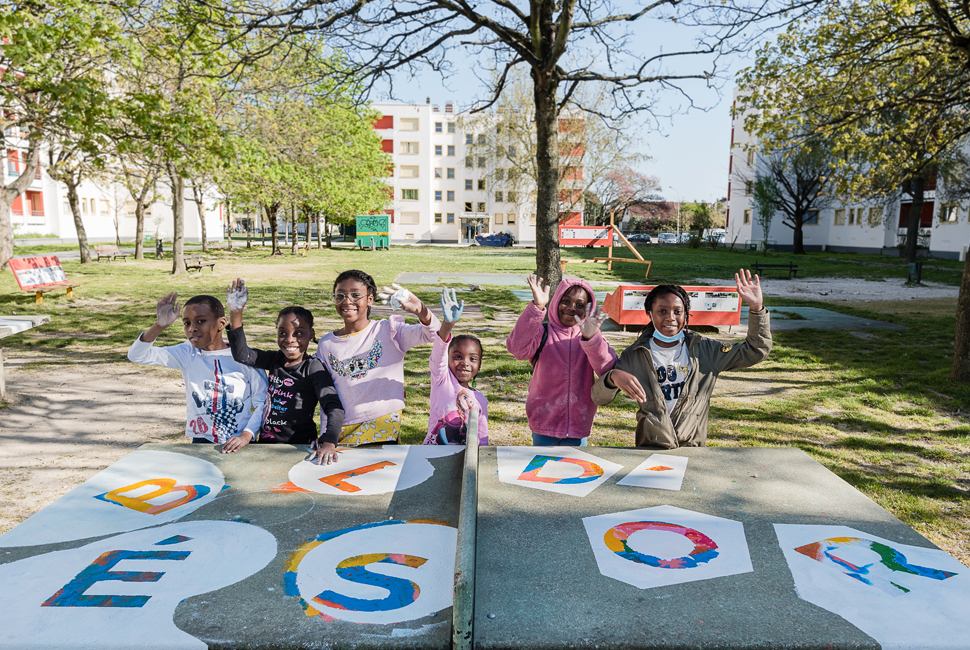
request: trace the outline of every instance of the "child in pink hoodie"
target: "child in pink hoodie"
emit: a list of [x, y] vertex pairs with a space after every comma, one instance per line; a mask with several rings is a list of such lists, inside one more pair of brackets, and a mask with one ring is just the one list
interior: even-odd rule
[[[600, 332], [600, 326], [607, 316], [599, 312], [591, 286], [587, 282], [576, 279], [563, 279], [550, 300], [548, 287], [542, 287], [535, 275], [529, 275], [528, 283], [533, 293], [533, 299], [521, 315], [506, 342], [507, 350], [518, 360], [532, 359], [539, 350], [529, 387], [526, 405], [526, 413], [535, 446], [585, 445], [597, 408], [591, 399], [590, 392], [596, 375], [601, 375], [613, 368], [617, 356]], [[549, 305], [547, 324], [543, 323]]]

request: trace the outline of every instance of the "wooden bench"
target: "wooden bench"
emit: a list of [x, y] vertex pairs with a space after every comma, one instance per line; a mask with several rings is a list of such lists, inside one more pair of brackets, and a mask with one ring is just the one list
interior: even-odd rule
[[94, 248], [97, 255], [97, 261], [101, 261], [103, 258], [108, 260], [109, 262], [116, 258], [122, 257], [125, 262], [127, 261], [128, 254], [121, 253], [117, 245], [113, 244], [109, 245], [95, 245]]
[[310, 244], [309, 240], [299, 244], [297, 251], [299, 255], [303, 256], [307, 255], [310, 249]]
[[15, 277], [21, 290], [35, 293], [35, 303], [42, 303], [44, 293], [61, 289], [65, 289], [67, 298], [73, 298], [73, 288], [83, 285], [80, 283], [73, 283], [68, 280], [57, 256], [36, 256], [34, 257], [8, 260], [8, 264]]
[[193, 269], [198, 269], [201, 275], [203, 267], [208, 266], [214, 273], [215, 262], [211, 262], [204, 259], [200, 256], [191, 256], [184, 259], [185, 268], [187, 272]]
[[752, 266], [752, 270], [757, 274], [761, 274], [763, 270], [775, 270], [787, 270], [789, 279], [796, 276], [799, 268], [792, 263], [784, 264], [768, 264], [759, 262], [755, 262]]

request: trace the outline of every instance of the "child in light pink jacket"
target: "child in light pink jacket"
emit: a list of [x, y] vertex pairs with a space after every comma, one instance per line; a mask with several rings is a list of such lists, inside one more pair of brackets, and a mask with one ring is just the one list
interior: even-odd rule
[[550, 300], [548, 287], [543, 288], [535, 276], [530, 274], [528, 281], [534, 297], [521, 315], [506, 342], [507, 349], [517, 360], [534, 359], [534, 369], [527, 396], [526, 413], [535, 446], [585, 445], [597, 408], [591, 399], [590, 392], [596, 375], [601, 375], [613, 368], [618, 356], [599, 331], [606, 316], [599, 311], [591, 286], [587, 282], [576, 279], [563, 279]]

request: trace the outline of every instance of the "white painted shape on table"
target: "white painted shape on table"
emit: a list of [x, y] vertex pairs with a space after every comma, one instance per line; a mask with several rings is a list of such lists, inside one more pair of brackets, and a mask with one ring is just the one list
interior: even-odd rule
[[[170, 524], [156, 528], [121, 534], [73, 549], [50, 552], [0, 566], [0, 609], [4, 614], [4, 623], [0, 628], [0, 647], [24, 650], [55, 648], [79, 648], [105, 650], [140, 648], [161, 648], [173, 650], [204, 650], [208, 645], [178, 628], [173, 621], [174, 609], [186, 598], [230, 586], [260, 571], [277, 555], [277, 542], [271, 533], [250, 524], [222, 521], [194, 521]], [[77, 606], [70, 593], [80, 596], [140, 597], [143, 602], [140, 606]], [[156, 558], [131, 557], [100, 567], [93, 562], [114, 551], [161, 554]], [[121, 581], [111, 575], [126, 572], [133, 574], [153, 572], [162, 574], [154, 580]]]
[[[942, 550], [901, 544], [847, 526], [775, 524], [774, 528], [794, 581], [797, 594], [802, 599], [843, 618], [879, 642], [884, 650], [965, 649], [970, 637], [970, 570]], [[905, 557], [905, 563], [929, 570], [936, 578], [889, 569], [871, 546], [871, 542], [882, 544]], [[875, 584], [868, 584], [850, 575], [851, 567], [825, 557], [820, 561], [796, 550], [835, 539], [829, 554], [862, 570], [860, 576]], [[945, 578], [938, 571], [955, 574]], [[854, 538], [859, 542], [845, 542]]]
[[[365, 624], [388, 624], [419, 619], [452, 606], [454, 571], [458, 529], [449, 526], [421, 523], [391, 522], [384, 525], [354, 529], [319, 544], [306, 553], [297, 568], [296, 585], [302, 600], [318, 611], [336, 619]], [[416, 598], [405, 606], [383, 611], [362, 611], [328, 606], [317, 597], [330, 591], [346, 598], [380, 602], [393, 592], [385, 587], [346, 580], [337, 574], [338, 565], [348, 559], [368, 555], [382, 556], [388, 554], [417, 557], [426, 561], [419, 566], [409, 566], [397, 563], [373, 562], [362, 566], [367, 572], [414, 583], [419, 591]]]
[[[623, 466], [571, 447], [507, 447], [499, 446], [497, 450], [497, 457], [499, 480], [504, 483], [579, 497], [585, 497], [619, 470]], [[590, 475], [588, 470], [602, 473], [596, 476]], [[551, 457], [558, 460], [543, 460], [544, 457]]]
[[688, 461], [687, 457], [662, 454], [653, 454], [624, 477], [616, 483], [620, 485], [679, 491], [686, 472]]
[[386, 445], [379, 449], [366, 448], [340, 449], [337, 463], [326, 465], [303, 461], [293, 466], [289, 472], [289, 480], [299, 488], [316, 493], [345, 496], [368, 496], [395, 492], [419, 485], [429, 479], [434, 474], [434, 468], [428, 459], [457, 454], [464, 450], [464, 446], [428, 446]]
[[[210, 462], [180, 453], [137, 449], [89, 479], [0, 537], [0, 547], [27, 546], [63, 542], [129, 531], [171, 522], [181, 518], [213, 500], [226, 484], [222, 472]], [[167, 486], [149, 485], [124, 491], [126, 487], [157, 480], [167, 481]], [[197, 492], [197, 496], [181, 505], [165, 509], [170, 505], [187, 498], [189, 488]], [[154, 515], [130, 506], [163, 508]], [[119, 503], [108, 500], [103, 496], [112, 493]], [[159, 493], [155, 498], [145, 499], [146, 495], [154, 491]]]
[[[642, 589], [652, 588], [729, 576], [753, 571], [742, 522], [696, 512], [668, 505], [640, 509], [588, 517], [583, 520], [598, 567], [603, 575]], [[635, 522], [659, 522], [697, 531], [716, 544], [716, 557], [698, 563], [693, 567], [674, 568], [652, 565], [622, 557], [608, 547], [604, 538], [615, 527]], [[631, 533], [626, 541], [628, 547], [634, 552], [669, 562], [688, 557], [696, 545], [684, 535], [670, 531], [645, 529]]]

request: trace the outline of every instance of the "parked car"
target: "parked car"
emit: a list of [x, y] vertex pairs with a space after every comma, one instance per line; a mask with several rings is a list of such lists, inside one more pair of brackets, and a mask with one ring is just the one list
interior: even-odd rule
[[684, 232], [680, 234], [680, 240], [679, 238], [680, 243], [685, 243], [689, 242], [692, 236], [693, 236], [692, 233], [688, 232]]
[[725, 236], [724, 233], [715, 233], [709, 235], [704, 241], [708, 243], [714, 243], [723, 244], [725, 240]]
[[627, 237], [628, 241], [635, 242], [652, 243], [652, 237], [647, 233], [634, 233]]
[[658, 236], [658, 242], [662, 244], [674, 244], [678, 243], [678, 238], [676, 233], [660, 233]]
[[497, 233], [489, 235], [477, 235], [475, 238], [476, 243], [481, 246], [500, 247], [512, 247], [515, 242], [514, 236], [509, 232]]

